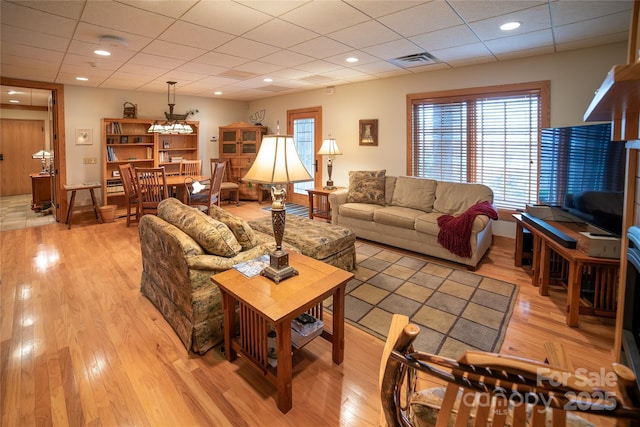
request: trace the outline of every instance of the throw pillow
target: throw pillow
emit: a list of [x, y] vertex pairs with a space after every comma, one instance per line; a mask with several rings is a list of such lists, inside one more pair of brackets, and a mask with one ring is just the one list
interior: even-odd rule
[[349, 171], [349, 187], [347, 197], [347, 202], [352, 203], [365, 203], [383, 205], [385, 204], [385, 178], [386, 170], [381, 170], [377, 171]]
[[395, 206], [405, 207], [420, 210], [428, 213], [432, 211], [435, 197], [437, 182], [431, 179], [406, 176], [399, 176], [397, 179], [391, 204]]
[[226, 257], [232, 257], [238, 254], [241, 250], [241, 246], [231, 231], [225, 224], [210, 217], [199, 210], [185, 205], [175, 198], [170, 198], [162, 201], [158, 206], [158, 217], [174, 225], [197, 242], [203, 249], [208, 254]]
[[243, 251], [253, 248], [258, 244], [258, 240], [254, 232], [247, 222], [243, 219], [233, 215], [224, 209], [215, 205], [211, 205], [209, 208], [209, 215], [213, 218], [225, 224], [231, 230], [239, 244], [241, 245]]

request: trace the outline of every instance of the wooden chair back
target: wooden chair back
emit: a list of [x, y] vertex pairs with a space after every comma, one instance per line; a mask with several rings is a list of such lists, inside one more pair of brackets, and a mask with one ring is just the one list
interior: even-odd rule
[[204, 207], [203, 211], [208, 212], [209, 208], [212, 204], [220, 205], [220, 190], [225, 171], [225, 163], [217, 163], [212, 166], [212, 174], [210, 180], [210, 184], [207, 190], [199, 193], [193, 193], [193, 181], [189, 182], [187, 179], [185, 182], [186, 189], [188, 196], [188, 205], [193, 206]]
[[168, 190], [166, 182], [166, 176], [164, 167], [152, 168], [140, 168], [136, 167], [135, 172], [138, 188], [138, 198], [140, 215], [151, 214], [157, 214], [157, 207], [160, 202], [168, 197]]
[[239, 204], [240, 188], [238, 181], [233, 175], [233, 169], [231, 168], [229, 159], [225, 158], [211, 158], [210, 161], [211, 167], [211, 171], [213, 171], [218, 163], [225, 163], [225, 171], [220, 190], [220, 200], [226, 200], [233, 201], [236, 205]]
[[593, 379], [563, 369], [557, 366], [512, 356], [475, 351], [468, 351], [457, 360], [413, 350], [412, 346], [420, 330], [417, 325], [409, 324], [406, 316], [394, 315], [383, 355], [379, 380], [383, 412], [380, 424], [384, 426], [412, 426], [411, 399], [418, 390], [418, 380], [442, 386], [437, 395], [442, 397], [435, 410], [435, 427], [472, 425], [479, 426], [566, 426], [568, 411], [580, 416], [585, 413], [620, 419], [640, 420], [640, 408], [634, 374], [630, 369], [622, 365], [613, 364], [618, 380], [619, 392], [608, 393], [602, 389], [591, 387]]
[[180, 162], [179, 171], [180, 175], [192, 176], [201, 175], [202, 165], [202, 160], [184, 160]]
[[130, 226], [132, 213], [131, 210], [134, 209], [135, 222], [139, 221], [138, 196], [137, 182], [134, 175], [134, 169], [130, 163], [125, 164], [119, 164], [118, 166], [125, 196], [125, 205], [127, 213], [127, 227]]

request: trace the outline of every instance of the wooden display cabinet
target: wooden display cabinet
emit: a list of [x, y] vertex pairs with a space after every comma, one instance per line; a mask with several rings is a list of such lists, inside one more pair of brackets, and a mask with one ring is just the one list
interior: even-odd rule
[[241, 181], [243, 176], [246, 174], [253, 163], [258, 152], [263, 137], [267, 132], [267, 127], [263, 126], [258, 126], [243, 122], [236, 122], [219, 128], [219, 157], [224, 158], [229, 160], [230, 175], [234, 181], [238, 183], [240, 187], [240, 198], [244, 200], [259, 200], [259, 185]]

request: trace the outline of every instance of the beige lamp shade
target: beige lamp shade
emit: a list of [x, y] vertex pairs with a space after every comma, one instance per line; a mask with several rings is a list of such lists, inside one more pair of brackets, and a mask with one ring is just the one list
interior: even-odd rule
[[243, 178], [243, 181], [266, 184], [282, 184], [309, 181], [314, 180], [304, 166], [298, 155], [293, 137], [286, 135], [266, 135], [263, 138], [259, 151], [251, 167], [247, 173]]
[[316, 154], [323, 155], [327, 155], [331, 156], [338, 155], [343, 155], [340, 150], [335, 139], [329, 137], [329, 138], [324, 140], [322, 145], [320, 149]]

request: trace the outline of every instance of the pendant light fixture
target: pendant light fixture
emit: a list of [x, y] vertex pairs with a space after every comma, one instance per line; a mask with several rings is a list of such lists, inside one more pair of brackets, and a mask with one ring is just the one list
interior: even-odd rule
[[164, 123], [160, 123], [156, 120], [150, 127], [148, 130], [149, 133], [174, 134], [189, 134], [193, 132], [192, 128], [186, 121], [188, 116], [199, 111], [188, 111], [186, 114], [174, 114], [173, 110], [175, 105], [175, 86], [177, 82], [173, 81], [167, 81], [167, 99], [170, 113], [164, 112], [166, 120]]

